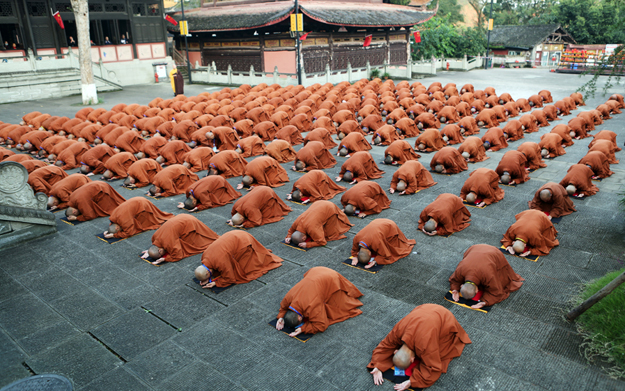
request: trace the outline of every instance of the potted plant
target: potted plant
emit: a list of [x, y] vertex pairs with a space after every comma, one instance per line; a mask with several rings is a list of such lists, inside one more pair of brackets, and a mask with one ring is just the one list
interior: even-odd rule
[[370, 72], [370, 80], [372, 80], [376, 78], [379, 78], [380, 74], [380, 70], [377, 68], [373, 68]]
[[382, 76], [383, 79], [386, 80], [390, 78], [390, 74], [387, 72], [385, 72]]

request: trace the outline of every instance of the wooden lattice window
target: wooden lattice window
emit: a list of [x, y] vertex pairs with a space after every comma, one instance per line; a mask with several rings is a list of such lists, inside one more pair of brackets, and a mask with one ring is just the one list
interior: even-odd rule
[[45, 16], [47, 15], [47, 11], [46, 4], [45, 2], [28, 2], [27, 4], [28, 12], [30, 16]]
[[108, 3], [110, 4], [105, 4], [105, 12], [120, 12], [125, 13], [126, 11], [125, 4], [121, 3]]
[[6, 17], [10, 16], [14, 16], [14, 13], [13, 8], [11, 2], [0, 2], [0, 16]]

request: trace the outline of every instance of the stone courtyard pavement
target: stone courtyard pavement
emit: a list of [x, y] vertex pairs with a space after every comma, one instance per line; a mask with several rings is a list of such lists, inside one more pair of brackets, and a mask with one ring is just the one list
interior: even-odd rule
[[[583, 110], [591, 110], [608, 98], [599, 94], [573, 113], [489, 156], [485, 162], [469, 165], [469, 171], [450, 176], [433, 174], [438, 185], [410, 196], [389, 195], [393, 205], [376, 217], [393, 219], [408, 237], [417, 241], [412, 254], [374, 275], [341, 264], [349, 255], [353, 236], [373, 218], [349, 218], [355, 225], [346, 239], [304, 252], [280, 244], [291, 224], [307, 207], [288, 202], [293, 211], [282, 221], [248, 231], [285, 261], [283, 266], [250, 283], [234, 287], [216, 296], [192, 283], [193, 269], [200, 264], [200, 254], [159, 268], [137, 258], [140, 251], [148, 248], [153, 230], [110, 245], [94, 237], [105, 230], [109, 220], [102, 218], [73, 227], [59, 220], [63, 213], [57, 213], [58, 233], [0, 253], [0, 387], [32, 374], [54, 373], [69, 377], [77, 390], [393, 390], [389, 382], [376, 387], [365, 368], [377, 343], [389, 332], [394, 324], [421, 303], [437, 303], [450, 309], [473, 340], [431, 390], [624, 390], [625, 382], [610, 379], [596, 366], [588, 365], [580, 350], [581, 337], [563, 315], [580, 284], [623, 266], [625, 227], [617, 202], [625, 187], [624, 162], [611, 167], [616, 174], [596, 184], [601, 191], [588, 199], [574, 201], [578, 212], [564, 218], [556, 227], [561, 245], [535, 263], [507, 255], [508, 262], [526, 281], [522, 288], [487, 314], [458, 307], [442, 299], [449, 286], [447, 280], [469, 245], [484, 243], [498, 246], [503, 234], [543, 183], [562, 180], [568, 167], [584, 156], [591, 138], [575, 141], [564, 156], [545, 161], [549, 167], [532, 172], [530, 182], [514, 188], [505, 186], [505, 199], [484, 209], [469, 208], [473, 218], [470, 227], [447, 238], [427, 236], [417, 230], [418, 213], [441, 193], [457, 194], [471, 171], [482, 166], [494, 169], [503, 154], [526, 141], [539, 141], [540, 136]], [[309, 268], [322, 265], [339, 271], [363, 292], [363, 314], [335, 325], [303, 344], [266, 324], [276, 316], [281, 298]], [[433, 81], [475, 84], [476, 89], [494, 86], [498, 94], [509, 92], [515, 100], [548, 88], [556, 101], [575, 91], [586, 79], [534, 69], [497, 69], [465, 73], [447, 72], [420, 81], [427, 86]], [[81, 97], [1, 105], [1, 121], [17, 123], [23, 114], [34, 110], [73, 117]], [[120, 102], [146, 104], [157, 96], [171, 97], [169, 82], [156, 85], [130, 87], [120, 92], [101, 94], [106, 110]], [[220, 235], [229, 230], [230, 205], [193, 214]], [[616, 131], [619, 145], [625, 141], [625, 114], [620, 114], [596, 128]], [[185, 197], [181, 195], [152, 201], [163, 211], [180, 213], [175, 205]], [[283, 198], [302, 174], [291, 171], [286, 163], [291, 182], [274, 190]], [[387, 190], [395, 167], [379, 165], [387, 173], [377, 181]], [[209, 86], [186, 86], [186, 96], [217, 89]], [[144, 191], [122, 189], [119, 181], [113, 184], [124, 197], [142, 196]], [[371, 152], [377, 162], [382, 161], [385, 147], [374, 147]], [[337, 158], [339, 165], [325, 171], [334, 178], [345, 158]], [[422, 154], [421, 162], [428, 167], [432, 154]], [[622, 84], [612, 91], [625, 93]], [[232, 178], [229, 182], [235, 185], [241, 178]], [[331, 201], [340, 204], [340, 195]]]

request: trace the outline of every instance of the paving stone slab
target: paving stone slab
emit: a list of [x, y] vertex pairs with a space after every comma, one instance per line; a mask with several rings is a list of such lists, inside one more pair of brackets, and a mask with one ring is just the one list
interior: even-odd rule
[[14, 297], [10, 300], [0, 303], [0, 325], [13, 339], [20, 339], [35, 333], [51, 324], [55, 324], [63, 320], [61, 316], [32, 294], [25, 294]]
[[4, 271], [0, 270], [0, 302], [11, 299], [16, 296], [21, 295], [28, 293], [27, 289], [22, 286], [19, 282]]
[[258, 326], [259, 322], [266, 322], [278, 313], [270, 312], [266, 309], [259, 306], [246, 299], [241, 299], [235, 303], [231, 304], [217, 313], [211, 318], [220, 323], [224, 326], [238, 331], [242, 333], [248, 332], [252, 334], [256, 334], [256, 329]]
[[561, 327], [569, 330], [573, 330], [575, 326], [564, 320], [564, 316], [568, 308], [562, 304], [527, 293], [523, 291], [520, 291], [512, 297], [500, 304], [509, 310], [532, 319], [551, 324], [557, 327]]
[[131, 310], [141, 306], [163, 293], [154, 288], [145, 284], [143, 284], [119, 294], [115, 294], [111, 296], [107, 296], [110, 300], [119, 306], [127, 310]]
[[156, 389], [164, 391], [184, 391], [188, 390], [209, 391], [216, 391], [247, 390], [238, 383], [232, 381], [229, 377], [225, 376], [209, 365], [200, 361], [194, 360], [181, 370], [170, 378]]
[[148, 390], [152, 389], [130, 372], [124, 367], [118, 367], [108, 372], [102, 376], [92, 381], [80, 390], [89, 391], [108, 391], [112, 390], [121, 391], [137, 391]]
[[50, 264], [47, 257], [43, 257], [39, 255], [27, 248], [23, 248], [22, 251], [17, 252], [17, 251], [9, 249], [0, 253], [0, 267], [7, 273], [12, 276], [19, 276], [30, 272], [48, 268]]
[[580, 351], [583, 340], [583, 337], [576, 333], [559, 328], [554, 328], [551, 332], [549, 336], [541, 347], [543, 351], [555, 354], [559, 356], [586, 366], [587, 361]]
[[139, 355], [145, 351], [157, 345], [177, 333], [175, 329], [142, 309], [135, 309], [104, 324], [92, 330], [91, 333], [99, 340], [121, 357], [128, 361]]
[[64, 320], [57, 322], [59, 323], [47, 325], [39, 330], [18, 340], [18, 342], [24, 351], [30, 355], [34, 355], [56, 346], [78, 335], [81, 332], [68, 322]]
[[32, 368], [35, 373], [53, 373], [65, 376], [72, 380], [75, 387], [80, 388], [86, 385], [94, 379], [113, 369], [121, 364], [121, 360], [110, 352], [100, 343], [86, 334], [82, 334], [56, 347], [26, 359], [26, 363]]
[[4, 331], [0, 331], [0, 368], [4, 368], [22, 362], [26, 355], [19, 345], [14, 342]]
[[372, 377], [366, 368], [370, 360], [373, 349], [369, 346], [354, 346], [330, 359], [316, 374], [339, 389], [344, 390], [352, 389], [355, 390], [372, 390], [376, 389], [385, 390], [390, 388], [382, 386], [383, 387], [373, 385]]
[[32, 374], [21, 363], [7, 363], [5, 366], [4, 364], [0, 366], [0, 387], [4, 387], [17, 381], [31, 376]]
[[21, 284], [48, 303], [66, 297], [84, 294], [88, 294], [91, 290], [80, 281], [58, 268], [53, 266], [47, 267], [35, 270], [17, 277]]
[[[297, 384], [301, 389], [310, 389], [339, 390], [319, 377], [307, 371], [307, 369], [298, 366], [296, 371], [295, 365], [285, 359], [274, 359], [274, 365], [268, 366], [264, 363], [260, 363], [250, 369], [247, 376], [239, 381], [244, 387], [256, 390], [268, 390], [289, 389], [293, 384]], [[284, 368], [289, 368], [289, 376], [283, 376], [284, 372]]]
[[153, 387], [157, 387], [165, 383], [167, 379], [178, 374], [182, 370], [195, 360], [192, 355], [169, 340], [168, 340], [156, 346], [155, 346], [132, 359], [125, 367], [142, 380]]

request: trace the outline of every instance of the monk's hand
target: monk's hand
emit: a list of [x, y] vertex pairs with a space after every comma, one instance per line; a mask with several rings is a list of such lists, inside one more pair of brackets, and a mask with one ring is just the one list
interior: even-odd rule
[[205, 281], [204, 283], [201, 283], [202, 288], [207, 289], [209, 289], [215, 287], [216, 283], [214, 282], [209, 282]]
[[294, 337], [302, 333], [301, 327], [297, 328], [296, 327], [295, 331], [289, 334], [290, 337]]
[[513, 185], [517, 183], [516, 182], [515, 180], [511, 180], [509, 183], [509, 185]]
[[71, 215], [67, 217], [68, 222], [69, 221], [73, 221], [77, 220], [77, 217], [72, 215]]
[[239, 190], [243, 188], [243, 184], [238, 184], [237, 186], [237, 190]]
[[276, 323], [276, 329], [278, 330], [282, 330], [284, 326], [284, 320], [283, 318], [279, 318]]
[[302, 248], [306, 248], [307, 247], [307, 243], [306, 242], [302, 242], [297, 245]]
[[373, 376], [373, 380], [375, 385], [381, 385], [384, 381], [382, 374], [382, 372], [377, 368], [375, 368], [370, 372]]
[[460, 301], [459, 300], [459, 292], [455, 290], [453, 290], [452, 293], [452, 299], [456, 302]]
[[407, 381], [397, 384], [394, 386], [394, 390], [399, 391], [407, 390], [410, 386], [411, 384], [410, 380], [407, 380]]
[[520, 254], [521, 257], [525, 257], [529, 255], [530, 255], [531, 251], [527, 250], [529, 251], [526, 251]]
[[49, 211], [52, 211], [58, 209], [58, 207], [57, 206], [53, 206], [49, 208]]
[[485, 202], [481, 202], [476, 205], [476, 206], [480, 207], [484, 207], [486, 205]]
[[352, 258], [351, 264], [352, 266], [356, 266], [358, 263], [358, 259], [356, 258]]
[[292, 238], [288, 237], [284, 239], [285, 243], [289, 244], [291, 240], [291, 239]]
[[335, 179], [335, 181], [339, 182], [343, 179], [342, 178], [341, 176], [337, 176]]
[[390, 188], [389, 191], [392, 195], [395, 191], [394, 189]]
[[551, 221], [552, 220], [552, 216], [549, 215], [549, 216], [546, 217]]
[[232, 220], [227, 220], [227, 224], [231, 226], [234, 226], [232, 222]]
[[376, 261], [372, 259], [371, 260], [368, 264], [364, 266], [365, 269], [369, 269], [373, 267], [378, 263], [374, 262]]
[[294, 171], [298, 171], [297, 170], [295, 166], [292, 166], [292, 170]]
[[358, 218], [359, 217], [362, 219], [366, 217], [367, 215], [365, 213], [362, 213], [358, 214]]
[[160, 258], [152, 262], [153, 265], [158, 265], [164, 262], [165, 262], [165, 258], [163, 257]]
[[353, 181], [349, 183], [352, 185], [357, 183], [357, 180], [353, 180]]
[[480, 302], [482, 301], [478, 302], [478, 304], [472, 305], [471, 308], [475, 309], [479, 309], [485, 306], [487, 304], [484, 302]]
[[306, 204], [310, 202], [310, 199], [308, 199], [306, 200], [301, 202], [302, 204]]
[[178, 203], [177, 207], [181, 209], [185, 208], [184, 207], [184, 203], [180, 202], [181, 203]]
[[114, 234], [110, 233], [107, 231], [106, 230], [103, 234], [104, 237], [107, 238], [113, 238], [114, 236]]
[[507, 246], [506, 249], [509, 253], [513, 255], [515, 254], [514, 250], [512, 246]]
[[87, 177], [92, 176], [95, 174], [93, 172], [89, 172], [91, 173], [86, 174]]
[[292, 199], [292, 195], [291, 194], [287, 194], [286, 197], [287, 200], [291, 200]]
[[141, 258], [143, 259], [147, 259], [149, 257], [148, 252], [148, 250], [144, 250], [142, 253]]

